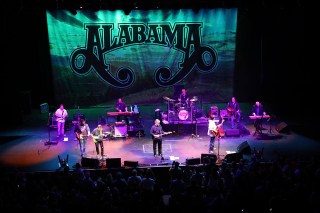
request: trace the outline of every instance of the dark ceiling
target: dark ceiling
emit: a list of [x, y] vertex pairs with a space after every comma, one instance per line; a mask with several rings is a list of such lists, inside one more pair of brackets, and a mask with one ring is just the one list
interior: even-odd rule
[[48, 9], [52, 10], [57, 9], [73, 9], [77, 10], [81, 9], [94, 10], [103, 10], [107, 9], [109, 10], [122, 9], [143, 9], [147, 10], [152, 9], [185, 9], [214, 8], [229, 8], [233, 7], [246, 9], [249, 8], [269, 8], [280, 9], [302, 7], [303, 5], [302, 0], [14, 0], [6, 0], [6, 8], [11, 9], [33, 11], [35, 10]]

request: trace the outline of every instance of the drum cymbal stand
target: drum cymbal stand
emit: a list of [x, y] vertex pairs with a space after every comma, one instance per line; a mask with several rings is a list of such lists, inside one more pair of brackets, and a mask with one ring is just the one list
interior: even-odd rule
[[[197, 132], [197, 119], [195, 119], [195, 122], [193, 121], [192, 110], [191, 108], [191, 118], [192, 132], [191, 137], [190, 135], [189, 140], [190, 138], [194, 138], [199, 139], [199, 136]], [[194, 129], [194, 127], [195, 125], [195, 131], [193, 131]], [[193, 127], [193, 123], [194, 125]]]
[[167, 104], [167, 117], [168, 123], [170, 120], [170, 116], [169, 118], [170, 110], [170, 102], [168, 99]]

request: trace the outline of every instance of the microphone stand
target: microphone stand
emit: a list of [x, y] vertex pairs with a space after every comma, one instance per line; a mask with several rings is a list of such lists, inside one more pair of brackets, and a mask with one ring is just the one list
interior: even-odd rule
[[45, 145], [49, 145], [49, 146], [53, 144], [57, 144], [57, 141], [51, 141], [51, 137], [50, 122], [50, 118], [51, 114], [49, 112], [47, 125], [48, 129], [48, 141], [45, 142]]
[[221, 160], [220, 156], [223, 156], [221, 155], [220, 154], [220, 140], [221, 136], [219, 135], [217, 135], [218, 139], [217, 137], [218, 141], [218, 148], [217, 159], [217, 163], [221, 163], [222, 160]]
[[[216, 136], [218, 141], [218, 150], [217, 159], [217, 163], [221, 163], [222, 162], [222, 158], [221, 160], [220, 156], [224, 156], [225, 155], [220, 155], [220, 140], [224, 135], [225, 134], [220, 131], [224, 131], [220, 129], [224, 127], [220, 126], [218, 129], [218, 135]], [[223, 119], [222, 124], [224, 121]]]

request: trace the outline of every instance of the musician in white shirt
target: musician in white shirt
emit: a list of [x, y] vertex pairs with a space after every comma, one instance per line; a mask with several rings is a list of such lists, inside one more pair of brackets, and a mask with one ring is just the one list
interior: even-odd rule
[[60, 107], [56, 110], [55, 115], [57, 123], [57, 137], [59, 137], [61, 135], [65, 136], [64, 131], [65, 133], [65, 123], [66, 119], [68, 116], [67, 110], [65, 109], [63, 104], [60, 104]]
[[208, 125], [208, 131], [207, 133], [209, 137], [210, 135], [209, 151], [209, 153], [213, 153], [216, 148], [214, 146], [215, 139], [217, 135], [218, 127], [215, 122], [214, 115], [212, 114], [210, 114], [210, 117]]

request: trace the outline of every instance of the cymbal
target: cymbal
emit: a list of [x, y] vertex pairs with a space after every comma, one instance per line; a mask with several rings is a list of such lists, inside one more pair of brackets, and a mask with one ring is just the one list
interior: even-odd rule
[[170, 99], [169, 97], [163, 96], [163, 99], [167, 101], [176, 101], [174, 99]]
[[198, 99], [197, 98], [193, 98], [189, 100], [192, 102], [198, 101]]

